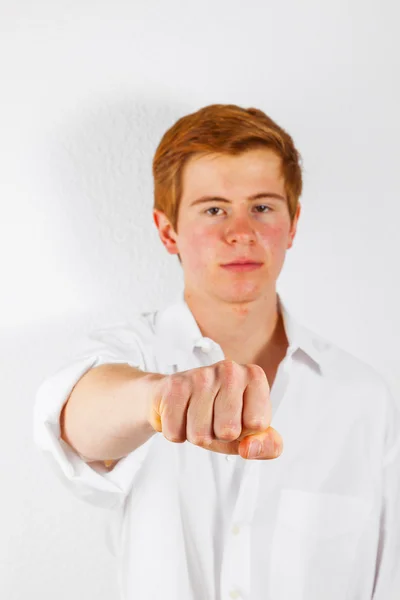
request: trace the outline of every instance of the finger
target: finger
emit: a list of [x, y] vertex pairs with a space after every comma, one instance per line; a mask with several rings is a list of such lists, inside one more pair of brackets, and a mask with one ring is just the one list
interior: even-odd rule
[[154, 408], [152, 411], [151, 422], [151, 424], [154, 430], [161, 433], [162, 431], [162, 426], [161, 419], [159, 414], [155, 412]]
[[208, 444], [203, 446], [205, 449], [214, 452], [229, 455], [239, 455], [239, 446], [240, 442], [236, 440], [232, 442], [222, 441], [218, 440], [214, 440]]
[[249, 435], [260, 434], [266, 431], [270, 425], [272, 414], [272, 410], [270, 398], [270, 387], [267, 378], [263, 369], [257, 365], [245, 365], [249, 373], [247, 386], [244, 390], [243, 395], [242, 428], [242, 434], [240, 440]]
[[[269, 427], [265, 433], [248, 436], [241, 441], [238, 450], [239, 453], [242, 458], [249, 459], [258, 459], [266, 460], [276, 458], [281, 455], [283, 448], [283, 440], [279, 433], [274, 428]], [[259, 455], [250, 453], [250, 446], [253, 442], [259, 442]]]
[[157, 391], [156, 397], [152, 407], [151, 423], [154, 429], [162, 434], [170, 441], [183, 443], [186, 439], [186, 415], [187, 407], [191, 391], [190, 381], [182, 375], [179, 374], [173, 377], [166, 378]]
[[214, 399], [213, 432], [213, 437], [224, 443], [228, 443], [238, 439], [242, 432], [242, 420], [243, 394], [245, 371], [242, 376], [238, 371], [236, 363], [231, 363], [226, 363], [221, 369], [221, 375], [222, 383]]
[[202, 368], [193, 376], [193, 383], [192, 394], [189, 401], [186, 420], [186, 439], [191, 443], [195, 445], [207, 447], [214, 440], [213, 429], [213, 420], [214, 398], [218, 388], [218, 382], [217, 382], [214, 369]]

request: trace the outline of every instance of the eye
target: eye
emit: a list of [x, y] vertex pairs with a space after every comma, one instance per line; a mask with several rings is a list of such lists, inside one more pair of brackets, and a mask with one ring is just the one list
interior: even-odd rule
[[[209, 214], [209, 211], [214, 210], [220, 210], [220, 208], [216, 207], [212, 207], [208, 209], [204, 212], [207, 214]], [[214, 215], [209, 215], [212, 216]]]
[[[261, 214], [269, 212], [271, 209], [269, 206], [265, 205], [258, 205], [256, 206], [257, 210], [259, 208], [269, 209], [268, 210], [258, 211], [256, 211], [261, 213]], [[211, 207], [205, 211], [206, 214], [210, 214], [209, 211], [216, 210], [222, 210], [218, 207]], [[214, 216], [215, 214], [214, 212], [214, 215], [210, 215], [210, 216]]]

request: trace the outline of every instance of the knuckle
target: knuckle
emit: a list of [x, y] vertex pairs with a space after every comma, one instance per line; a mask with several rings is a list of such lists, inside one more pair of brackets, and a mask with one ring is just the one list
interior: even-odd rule
[[247, 364], [246, 367], [250, 376], [253, 380], [261, 381], [265, 381], [266, 377], [266, 375], [264, 369], [260, 366], [256, 364]]
[[183, 374], [177, 373], [167, 379], [166, 384], [166, 395], [171, 395], [173, 396], [186, 394], [190, 389], [190, 383], [187, 377]]
[[198, 443], [200, 440], [199, 436], [198, 436], [195, 434], [187, 433], [187, 441], [194, 445], [198, 445]]
[[241, 427], [234, 425], [230, 425], [226, 426], [222, 426], [216, 429], [216, 435], [218, 439], [226, 441], [233, 441], [237, 439], [240, 435], [241, 431]]
[[255, 416], [250, 416], [246, 421], [246, 427], [251, 430], [263, 430], [266, 426], [266, 420], [264, 417], [260, 416], [259, 417]]
[[174, 433], [164, 433], [164, 437], [169, 441], [175, 443], [182, 443], [186, 441], [186, 438]]
[[206, 368], [201, 368], [196, 371], [195, 372], [196, 387], [198, 386], [203, 389], [204, 388], [208, 388], [212, 386], [214, 378], [212, 369], [205, 367]]
[[220, 381], [222, 380], [223, 384], [229, 388], [235, 386], [238, 382], [240, 377], [241, 371], [240, 365], [231, 360], [225, 360], [220, 363], [219, 372], [219, 377]]
[[234, 374], [237, 369], [238, 364], [234, 361], [230, 359], [225, 359], [219, 363], [221, 369], [223, 369], [225, 375], [230, 374]]
[[199, 432], [194, 432], [194, 433], [187, 436], [187, 440], [192, 444], [198, 446], [205, 446], [211, 442], [211, 438], [207, 435], [204, 435]]

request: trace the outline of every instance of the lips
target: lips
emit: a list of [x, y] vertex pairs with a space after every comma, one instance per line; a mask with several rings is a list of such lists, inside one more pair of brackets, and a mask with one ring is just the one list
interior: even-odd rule
[[263, 263], [248, 262], [246, 263], [234, 263], [223, 265], [220, 267], [227, 271], [236, 272], [249, 272], [261, 268], [262, 264]]
[[229, 263], [223, 264], [222, 266], [244, 265], [261, 265], [262, 263], [260, 262], [248, 260], [239, 260], [239, 259]]
[[261, 263], [252, 262], [248, 261], [249, 262], [239, 262], [229, 263], [223, 266], [245, 265], [260, 265]]

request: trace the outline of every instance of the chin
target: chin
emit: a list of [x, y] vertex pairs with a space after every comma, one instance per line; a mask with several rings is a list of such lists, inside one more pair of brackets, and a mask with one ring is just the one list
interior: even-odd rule
[[231, 289], [224, 288], [223, 290], [219, 289], [217, 292], [218, 296], [228, 301], [235, 302], [249, 302], [254, 301], [260, 298], [263, 294], [263, 290], [259, 288], [243, 289], [236, 289], [231, 286]]

